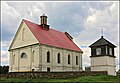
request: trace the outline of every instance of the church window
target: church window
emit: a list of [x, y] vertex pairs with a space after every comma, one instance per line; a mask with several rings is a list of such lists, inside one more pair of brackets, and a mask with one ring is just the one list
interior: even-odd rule
[[97, 48], [96, 51], [96, 55], [101, 55], [101, 48]]
[[34, 55], [35, 51], [33, 49], [32, 56], [32, 62], [34, 62]]
[[109, 48], [109, 55], [112, 55], [112, 48]]
[[60, 63], [60, 53], [58, 53], [57, 57], [58, 61], [57, 59], [58, 63]]
[[70, 55], [68, 55], [68, 64], [70, 64]]
[[23, 28], [22, 33], [22, 39], [24, 42], [24, 40], [25, 28]]
[[49, 64], [50, 60], [50, 52], [48, 50], [47, 55], [47, 61]]
[[76, 56], [76, 65], [78, 65], [78, 56]]
[[27, 55], [24, 53], [22, 53], [21, 56], [21, 58], [27, 58]]

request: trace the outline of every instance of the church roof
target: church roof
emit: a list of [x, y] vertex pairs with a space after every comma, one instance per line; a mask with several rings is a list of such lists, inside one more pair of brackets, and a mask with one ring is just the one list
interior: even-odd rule
[[95, 47], [104, 45], [108, 45], [113, 47], [117, 47], [115, 45], [111, 43], [102, 36], [101, 37], [101, 38], [88, 47]]
[[52, 46], [63, 48], [76, 51], [82, 52], [82, 51], [69, 37], [64, 33], [53, 29], [49, 28], [49, 30], [45, 30], [42, 28], [43, 27], [39, 25], [29, 21], [25, 20], [23, 20], [29, 28], [39, 42], [39, 43]]

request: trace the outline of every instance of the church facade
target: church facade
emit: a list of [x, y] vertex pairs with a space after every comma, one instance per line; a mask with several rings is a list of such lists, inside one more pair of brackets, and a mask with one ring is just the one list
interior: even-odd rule
[[10, 56], [10, 65], [9, 72], [19, 72], [36, 71], [74, 71], [81, 71], [82, 69], [82, 50], [73, 42], [73, 38], [66, 32], [61, 32], [53, 29], [52, 30], [48, 24], [47, 26], [47, 16], [43, 15], [39, 18], [41, 18], [41, 24], [36, 24], [27, 20], [25, 20], [23, 19], [20, 25], [12, 42], [9, 48]]

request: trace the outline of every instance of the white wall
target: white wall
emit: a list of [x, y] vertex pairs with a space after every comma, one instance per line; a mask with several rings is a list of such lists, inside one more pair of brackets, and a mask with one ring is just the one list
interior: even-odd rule
[[115, 68], [115, 58], [113, 57], [106, 56], [103, 56], [99, 57], [91, 57], [91, 71], [108, 71], [108, 75], [116, 75]]
[[91, 67], [91, 71], [107, 71], [108, 73], [108, 75], [116, 75], [116, 71], [114, 66], [94, 66], [96, 67]]
[[[36, 71], [46, 71], [48, 66], [49, 67], [51, 68], [51, 71], [79, 71], [82, 66], [82, 62], [81, 59], [82, 61], [81, 57], [83, 55], [79, 52], [72, 51], [70, 50], [57, 48], [52, 46], [42, 45], [40, 45], [38, 41], [28, 27], [24, 22], [23, 20], [15, 36], [10, 48], [10, 71], [9, 69], [10, 72], [31, 71], [33, 68]], [[50, 59], [50, 63], [47, 63], [46, 58], [47, 58], [46, 54], [48, 50], [49, 50], [51, 54]], [[59, 53], [61, 54], [61, 58], [60, 58], [61, 63], [59, 65], [57, 62], [57, 54]], [[21, 58], [21, 54], [26, 52], [27, 58]], [[68, 53], [70, 56], [70, 60], [71, 64], [68, 64]], [[77, 55], [79, 59], [78, 60], [78, 65], [76, 65], [76, 57]], [[33, 55], [32, 51], [36, 51], [34, 53], [34, 62], [32, 62]], [[13, 57], [15, 54], [15, 64], [13, 64]], [[23, 31], [24, 28], [24, 33]]]
[[[27, 71], [31, 71], [32, 69], [39, 70], [39, 62], [40, 64], [39, 60], [40, 56], [39, 58], [39, 45], [35, 45], [31, 46], [25, 47], [18, 49], [17, 49], [10, 51], [10, 68], [9, 72], [18, 72]], [[27, 57], [28, 58], [21, 58], [21, 54], [23, 53], [26, 53]], [[15, 64], [13, 64], [13, 55], [15, 55]], [[32, 53], [34, 50], [34, 62], [32, 62], [32, 57], [33, 59], [32, 55], [33, 57], [33, 53]]]
[[[79, 71], [80, 69], [81, 66], [82, 68], [82, 62], [81, 59], [82, 61], [81, 57], [82, 59], [81, 55], [83, 55], [78, 52], [73, 51], [69, 50], [63, 49], [58, 48], [45, 45], [43, 45], [42, 48], [42, 71], [47, 71], [47, 67], [50, 67], [51, 71]], [[51, 55], [50, 58], [50, 63], [47, 63], [47, 51], [49, 51]], [[57, 63], [57, 54], [60, 53], [61, 55], [61, 63]], [[68, 64], [68, 54], [70, 54], [70, 62], [72, 63]], [[76, 56], [78, 56], [78, 65], [76, 65]]]
[[[30, 46], [27, 45], [37, 44], [39, 43], [38, 41], [28, 27], [25, 23], [26, 22], [22, 21], [19, 27], [19, 29], [18, 29], [13, 41], [11, 45], [9, 51], [10, 49], [10, 70], [9, 70], [10, 72], [15, 71], [31, 71], [31, 69], [35, 67], [37, 70], [37, 66], [35, 66], [39, 64], [39, 57], [38, 59], [39, 55], [39, 46], [36, 47], [36, 45]], [[28, 57], [25, 59], [21, 59], [20, 57], [22, 52], [25, 52], [26, 53]], [[34, 62], [31, 63], [31, 59], [32, 51], [35, 50], [34, 57], [35, 61], [34, 59]], [[13, 64], [13, 57], [15, 54], [15, 64]], [[18, 48], [20, 49], [15, 49]], [[23, 31], [24, 28], [24, 32]], [[22, 34], [24, 33], [24, 35]], [[28, 47], [25, 47], [26, 46]], [[21, 47], [23, 48], [20, 48]]]
[[[37, 44], [39, 45], [34, 45], [25, 47], [18, 49], [17, 49], [10, 51], [10, 62], [11, 60], [10, 65], [11, 63], [10, 68], [11, 66], [10, 71], [10, 72], [14, 72], [31, 71], [33, 68], [36, 71], [47, 71], [47, 67], [50, 67], [50, 70], [53, 71], [80, 71], [82, 66], [82, 54], [78, 52], [68, 50], [64, 49], [62, 49], [54, 47], [43, 45], [41, 45]], [[50, 63], [47, 63], [47, 51], [51, 52], [50, 53]], [[21, 54], [26, 52], [27, 58], [21, 58]], [[60, 63], [57, 62], [57, 54], [60, 53]], [[12, 61], [13, 55], [15, 55], [15, 64], [12, 63], [13, 59]], [[70, 56], [70, 64], [68, 64], [68, 53]], [[76, 65], [76, 56], [78, 56], [78, 65]], [[34, 61], [32, 60], [33, 56], [33, 50], [34, 52]], [[12, 67], [12, 71], [11, 69]]]
[[[21, 47], [30, 45], [34, 44], [39, 43], [38, 41], [28, 27], [23, 21], [21, 24], [21, 25], [18, 30], [14, 38], [14, 40], [12, 44], [10, 49], [18, 48]], [[24, 38], [22, 38], [23, 34], [23, 28], [24, 30]], [[23, 39], [24, 39], [24, 40], [23, 41]]]
[[115, 67], [115, 58], [107, 56], [103, 56], [101, 57], [91, 57], [91, 66], [106, 65], [114, 65]]

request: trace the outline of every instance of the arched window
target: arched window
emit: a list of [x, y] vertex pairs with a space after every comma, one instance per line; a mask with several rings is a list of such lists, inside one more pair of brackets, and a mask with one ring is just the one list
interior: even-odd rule
[[60, 62], [60, 53], [57, 54], [57, 60], [59, 64]]
[[68, 64], [70, 64], [70, 55], [68, 55]]
[[15, 64], [15, 53], [13, 56], [13, 64]]
[[33, 49], [32, 54], [32, 62], [34, 62], [34, 55], [35, 51]]
[[50, 52], [48, 50], [47, 55], [47, 61], [49, 64], [50, 60]]
[[76, 65], [78, 65], [78, 56], [76, 56]]
[[21, 56], [21, 58], [27, 58], [27, 55], [24, 53], [22, 53]]

